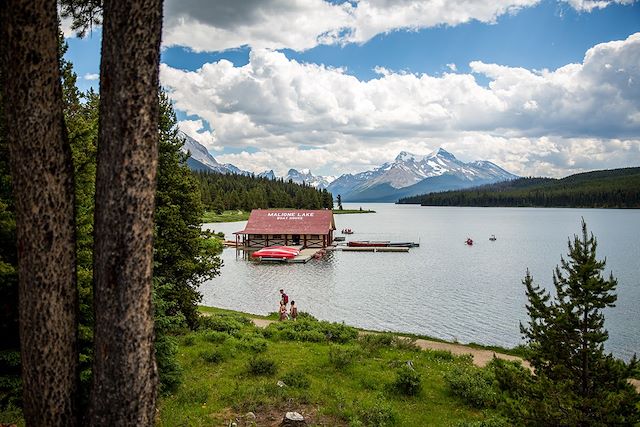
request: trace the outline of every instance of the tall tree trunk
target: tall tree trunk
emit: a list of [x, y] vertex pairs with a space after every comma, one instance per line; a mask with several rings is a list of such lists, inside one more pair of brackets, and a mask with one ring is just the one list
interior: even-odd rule
[[136, 426], [154, 424], [157, 378], [153, 344], [152, 269], [154, 195], [156, 183], [158, 126], [158, 94], [159, 54], [162, 20], [162, 0], [123, 1], [113, 0], [104, 2], [100, 94], [100, 113], [95, 218], [94, 267], [94, 295], [95, 317], [93, 385], [88, 422], [92, 425]]
[[0, 70], [13, 189], [16, 210], [19, 287], [20, 338], [24, 404], [23, 411], [27, 426], [67, 426], [76, 424], [76, 395], [78, 374], [77, 347], [77, 299], [75, 261], [74, 191], [72, 160], [63, 114], [62, 92], [58, 59], [58, 28], [56, 0], [10, 0], [0, 2]]

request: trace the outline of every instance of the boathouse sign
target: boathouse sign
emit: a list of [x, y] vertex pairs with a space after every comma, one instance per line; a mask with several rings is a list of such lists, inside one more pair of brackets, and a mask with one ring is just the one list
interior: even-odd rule
[[311, 212], [270, 212], [266, 215], [269, 217], [276, 217], [276, 220], [301, 220], [306, 217], [313, 217], [315, 213]]

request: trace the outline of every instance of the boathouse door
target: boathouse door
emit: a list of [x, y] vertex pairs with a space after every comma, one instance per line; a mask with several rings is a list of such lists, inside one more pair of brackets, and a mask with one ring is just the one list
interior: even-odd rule
[[299, 245], [300, 243], [300, 235], [294, 235], [296, 234], [292, 235], [292, 241], [293, 245]]

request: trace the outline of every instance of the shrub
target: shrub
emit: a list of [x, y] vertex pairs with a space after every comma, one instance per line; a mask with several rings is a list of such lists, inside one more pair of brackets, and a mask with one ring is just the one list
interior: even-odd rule
[[316, 342], [327, 341], [339, 343], [347, 343], [358, 337], [358, 331], [354, 328], [350, 327], [343, 324], [305, 319], [300, 319], [295, 322], [281, 322], [273, 323], [267, 327], [263, 334], [271, 339], [297, 341], [307, 341]]
[[329, 350], [329, 363], [338, 369], [343, 369], [351, 365], [359, 355], [359, 352], [357, 348], [352, 346], [331, 346]]
[[226, 359], [225, 354], [221, 351], [217, 349], [215, 350], [210, 350], [204, 351], [200, 353], [200, 358], [204, 360], [206, 362], [210, 364], [216, 364], [220, 363]]
[[311, 330], [307, 331], [303, 331], [298, 335], [299, 341], [314, 342], [323, 342], [326, 338], [324, 334], [319, 331], [315, 330]]
[[498, 394], [494, 385], [495, 377], [492, 370], [479, 368], [468, 364], [463, 365], [454, 365], [451, 371], [447, 372], [444, 377], [453, 394], [461, 398], [470, 405], [479, 409], [497, 406]]
[[194, 336], [190, 334], [183, 337], [182, 344], [185, 346], [189, 347], [194, 345], [195, 343], [195, 338]]
[[375, 352], [383, 348], [389, 348], [393, 346], [395, 338], [393, 334], [389, 333], [368, 333], [361, 336], [357, 339], [362, 348], [368, 352]]
[[215, 343], [222, 343], [226, 341], [230, 336], [229, 334], [225, 332], [221, 332], [213, 330], [208, 330], [202, 333], [202, 335], [204, 340], [208, 342]]
[[272, 375], [276, 373], [277, 369], [277, 365], [273, 360], [262, 357], [258, 357], [249, 360], [247, 368], [248, 372], [253, 375]]
[[294, 388], [307, 389], [310, 387], [310, 381], [308, 377], [303, 372], [299, 371], [292, 371], [287, 373], [283, 376], [282, 380], [286, 385]]
[[497, 386], [501, 391], [506, 392], [509, 396], [518, 398], [524, 396], [530, 388], [533, 381], [532, 375], [530, 371], [522, 366], [520, 362], [502, 360], [495, 357], [487, 366], [494, 374]]
[[263, 338], [253, 335], [249, 335], [243, 337], [239, 342], [239, 346], [244, 349], [256, 353], [261, 353], [267, 350], [267, 341]]
[[216, 314], [209, 316], [201, 316], [200, 321], [199, 329], [204, 330], [209, 330], [221, 332], [225, 332], [231, 335], [235, 335], [245, 326], [252, 324], [251, 320], [243, 316], [227, 314]]
[[396, 374], [396, 378], [392, 385], [395, 390], [399, 393], [408, 396], [414, 396], [419, 394], [422, 387], [420, 374], [406, 364], [398, 369]]
[[396, 336], [394, 343], [397, 349], [401, 350], [410, 351], [420, 351], [422, 350], [416, 343], [417, 339], [413, 337], [400, 337]]
[[397, 421], [397, 417], [390, 403], [384, 399], [384, 397], [380, 395], [374, 401], [363, 401], [360, 408], [358, 411], [358, 420], [352, 421], [352, 425], [363, 425], [373, 427], [385, 427], [394, 426]]
[[431, 358], [435, 360], [446, 361], [451, 361], [455, 360], [455, 356], [449, 351], [447, 350], [426, 350], [426, 354]]
[[456, 423], [456, 427], [510, 427], [511, 423], [503, 417], [496, 416], [492, 416], [483, 420], [473, 421], [464, 421], [457, 424]]

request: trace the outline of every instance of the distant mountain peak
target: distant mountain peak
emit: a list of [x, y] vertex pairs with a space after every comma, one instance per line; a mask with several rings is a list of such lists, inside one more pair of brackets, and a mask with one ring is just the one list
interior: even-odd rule
[[425, 157], [438, 157], [450, 160], [457, 160], [455, 156], [451, 153], [441, 147], [439, 147], [439, 148], [431, 153], [427, 156]]
[[395, 161], [398, 162], [404, 162], [412, 160], [415, 160], [416, 156], [412, 153], [406, 151], [402, 151], [396, 156]]
[[328, 190], [334, 194], [342, 194], [343, 200], [354, 201], [394, 201], [394, 197], [414, 192], [443, 191], [448, 189], [472, 186], [512, 179], [517, 177], [489, 161], [478, 161], [466, 163], [459, 160], [451, 153], [442, 148], [438, 149], [426, 155], [416, 155], [407, 151], [402, 151], [398, 154], [393, 162], [388, 162], [372, 170], [359, 173], [354, 175], [348, 174], [343, 175], [331, 183]]

